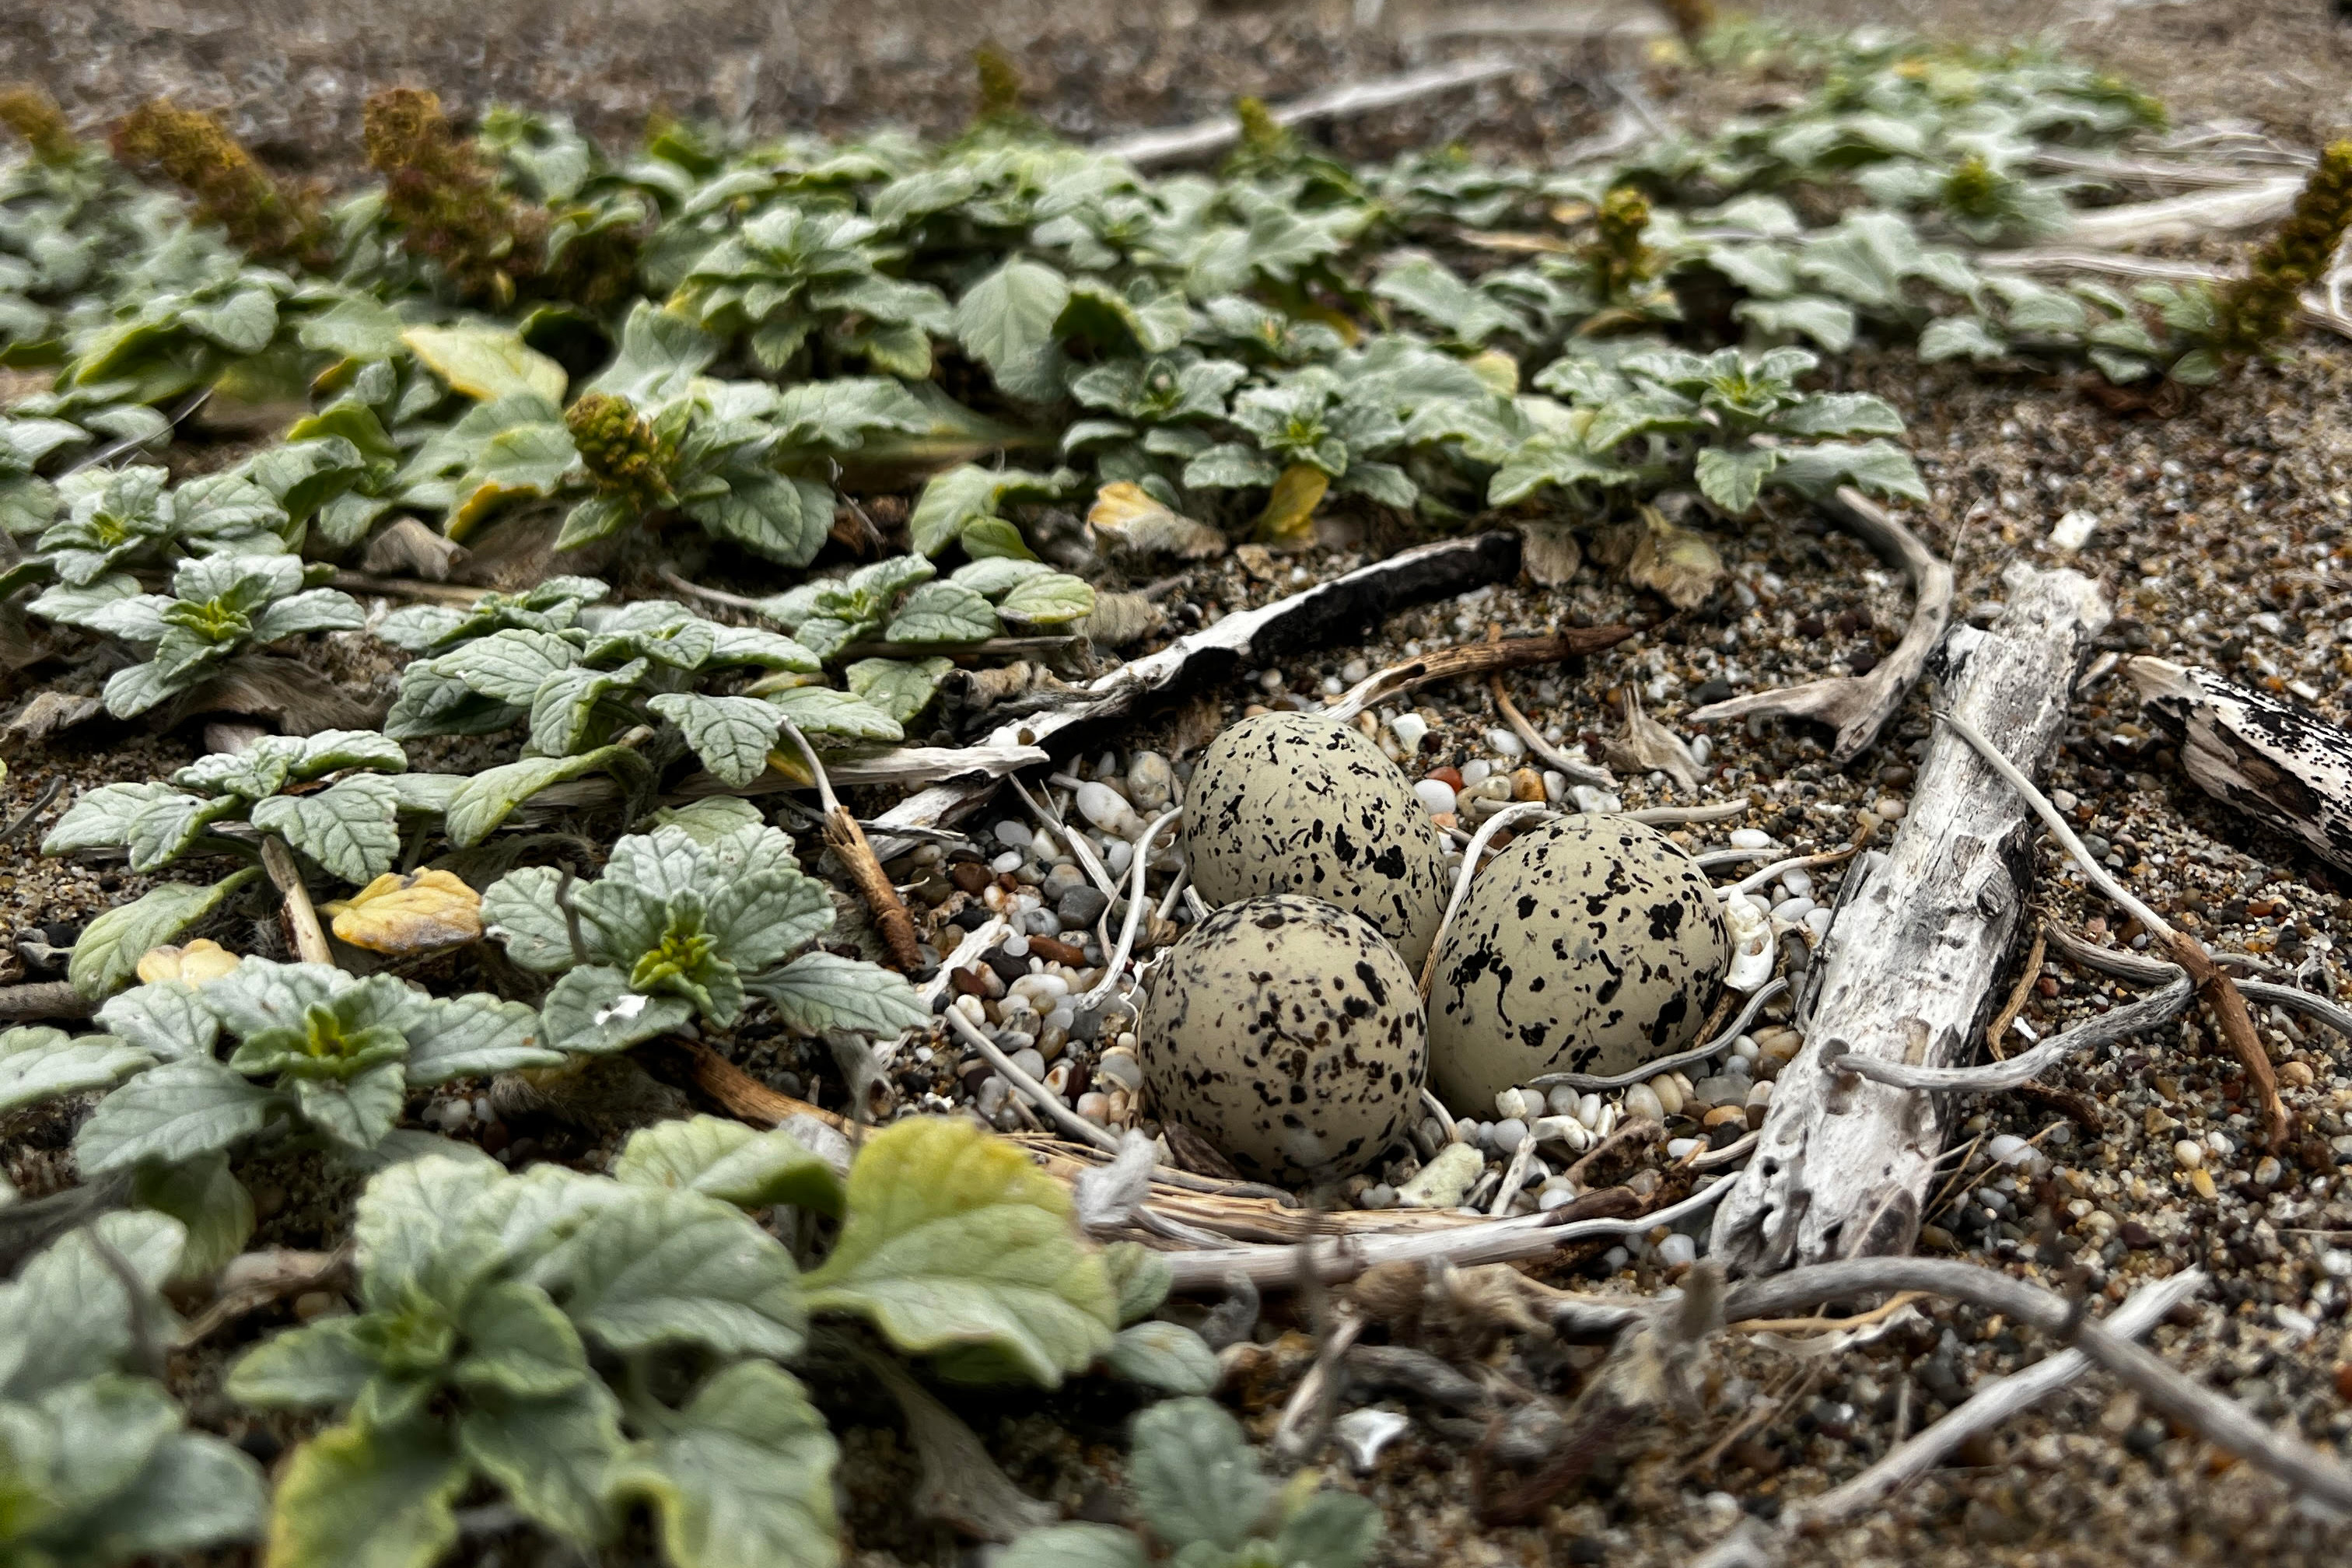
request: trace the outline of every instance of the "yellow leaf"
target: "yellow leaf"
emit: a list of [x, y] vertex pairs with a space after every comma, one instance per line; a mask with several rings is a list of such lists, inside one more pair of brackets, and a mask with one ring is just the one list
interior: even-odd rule
[[430, 951], [480, 940], [480, 895], [452, 873], [435, 868], [406, 875], [387, 872], [348, 899], [326, 905], [334, 935], [350, 945], [382, 953], [402, 954]]
[[483, 481], [450, 513], [445, 528], [446, 537], [454, 542], [465, 540], [480, 521], [509, 499], [539, 499], [546, 493], [531, 486], [503, 486], [494, 481]]
[[480, 326], [411, 327], [401, 334], [403, 342], [432, 371], [456, 391], [485, 402], [519, 391], [535, 391], [551, 402], [561, 403], [569, 379], [560, 363], [525, 345], [518, 334], [504, 329]]
[[195, 985], [223, 977], [236, 968], [241, 960], [209, 939], [197, 939], [183, 946], [163, 945], [151, 949], [137, 962], [136, 976], [143, 984], [177, 979]]
[[1255, 522], [1255, 536], [1270, 544], [1288, 548], [1302, 548], [1313, 542], [1312, 515], [1328, 489], [1330, 476], [1310, 464], [1298, 463], [1286, 468], [1275, 483], [1268, 502]]
[[1110, 545], [1141, 554], [1171, 553], [1192, 560], [1223, 554], [1228, 543], [1220, 531], [1172, 510], [1132, 481], [1116, 481], [1101, 486], [1087, 516], [1089, 528]]
[[1513, 396], [1518, 392], [1518, 363], [1513, 356], [1499, 350], [1486, 350], [1466, 361], [1467, 366], [1489, 390], [1500, 396]]

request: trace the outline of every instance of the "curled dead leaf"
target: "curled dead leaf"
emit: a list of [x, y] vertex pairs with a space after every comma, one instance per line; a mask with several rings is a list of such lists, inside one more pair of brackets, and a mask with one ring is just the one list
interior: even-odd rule
[[481, 939], [480, 894], [452, 873], [436, 868], [407, 874], [385, 873], [347, 900], [326, 904], [334, 936], [350, 945], [382, 953], [404, 954], [433, 951]]
[[142, 954], [136, 966], [136, 976], [143, 984], [175, 979], [197, 985], [225, 976], [236, 969], [242, 960], [210, 940], [199, 938], [183, 945], [160, 945]]
[[1712, 543], [1700, 534], [1671, 521], [1654, 508], [1644, 507], [1639, 521], [1605, 531], [1594, 542], [1593, 556], [1606, 565], [1620, 569], [1630, 584], [1654, 591], [1678, 609], [1691, 609], [1713, 595], [1726, 574], [1723, 561]]
[[1087, 524], [1100, 544], [1112, 549], [1144, 555], [1171, 554], [1188, 559], [1202, 559], [1223, 554], [1228, 543], [1221, 531], [1172, 510], [1134, 482], [1116, 481], [1100, 487], [1087, 514]]
[[1602, 747], [1610, 766], [1631, 773], [1664, 772], [1685, 791], [1696, 791], [1702, 775], [1702, 768], [1684, 741], [1644, 711], [1638, 689], [1630, 684], [1623, 689], [1626, 705], [1626, 731], [1622, 737], [1608, 739]]
[[1255, 531], [1258, 539], [1268, 545], [1285, 550], [1307, 548], [1316, 542], [1311, 519], [1330, 487], [1330, 475], [1311, 464], [1295, 463], [1285, 468], [1274, 484], [1267, 504], [1257, 519]]
[[1541, 586], [1558, 586], [1570, 582], [1582, 563], [1583, 552], [1572, 525], [1565, 521], [1547, 521], [1521, 523], [1522, 565], [1531, 579]]

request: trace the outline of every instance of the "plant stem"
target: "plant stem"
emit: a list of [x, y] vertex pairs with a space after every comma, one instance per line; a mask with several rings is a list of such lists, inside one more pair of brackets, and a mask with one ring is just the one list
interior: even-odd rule
[[261, 859], [269, 878], [283, 897], [285, 912], [299, 961], [331, 965], [333, 957], [308, 889], [290, 851], [276, 835], [265, 835], [261, 841]]

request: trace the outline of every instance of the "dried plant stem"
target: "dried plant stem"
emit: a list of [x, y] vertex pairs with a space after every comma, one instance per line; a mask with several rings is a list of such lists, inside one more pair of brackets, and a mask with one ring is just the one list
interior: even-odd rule
[[2284, 1148], [2293, 1134], [2294, 1120], [2281, 1100], [2272, 1065], [2257, 1034], [2242, 994], [2199, 941], [2176, 929], [2107, 872], [2090, 853], [2053, 804], [1973, 724], [1953, 713], [1941, 710], [1935, 716], [1971, 746], [2029, 805], [2083, 870], [2092, 885], [2133, 916], [2189, 974], [2262, 1102], [2266, 1147], [2274, 1151]]
[[1500, 671], [1489, 675], [1489, 691], [1499, 713], [1534, 755], [1573, 783], [1605, 788], [1613, 787], [1617, 780], [1608, 769], [1574, 758], [1545, 739], [1510, 700]]
[[1651, 1061], [1628, 1072], [1612, 1075], [1594, 1075], [1569, 1072], [1540, 1075], [1529, 1079], [1526, 1087], [1536, 1089], [1564, 1086], [1579, 1092], [1612, 1092], [1665, 1073], [1676, 1071], [1707, 1061], [1733, 1045], [1748, 1029], [1766, 1004], [1790, 989], [1786, 978], [1775, 978], [1749, 996], [1735, 1020], [1715, 1038], [1698, 1047]]
[[1376, 671], [1323, 709], [1324, 716], [1344, 722], [1381, 702], [1433, 683], [1558, 662], [1605, 649], [1634, 635], [1635, 628], [1624, 625], [1574, 628], [1531, 637], [1484, 640], [1439, 650]]
[[2045, 928], [2037, 927], [2028, 955], [2011, 994], [2000, 1012], [1986, 1030], [1987, 1049], [1997, 1059], [2006, 1056], [2003, 1041], [2007, 1032], [2022, 1013], [2037, 981], [2046, 951], [2047, 936]]
[[435, 602], [461, 608], [468, 608], [490, 591], [482, 587], [429, 582], [421, 579], [380, 577], [348, 570], [336, 570], [331, 580], [331, 586], [352, 593]]
[[0, 987], [0, 1022], [17, 1023], [39, 1019], [73, 1019], [88, 1017], [95, 1011], [95, 1003], [68, 981], [42, 982]]
[[1154, 819], [1136, 842], [1133, 856], [1133, 887], [1116, 947], [1108, 954], [1100, 980], [1076, 1003], [1075, 1010], [1087, 1010], [1098, 1005], [1110, 991], [1132, 951], [1149, 900], [1146, 889], [1148, 861], [1152, 845], [1160, 831], [1182, 816], [1181, 807], [1175, 807]]
[[1049, 1089], [1013, 1062], [1001, 1047], [952, 1005], [942, 1016], [953, 1030], [1017, 1090], [1067, 1133], [1116, 1154], [1120, 1147], [1117, 1136], [1079, 1116]]
[[[1964, 1405], [1892, 1450], [1867, 1469], [1831, 1491], [1801, 1504], [1784, 1516], [1784, 1524], [1807, 1531], [1832, 1528], [1853, 1520], [1932, 1468], [1964, 1441], [2025, 1411], [2087, 1370], [2091, 1362], [2078, 1350], [2068, 1349], [1973, 1391]], [[2150, 1331], [2172, 1308], [2194, 1297], [2207, 1281], [2201, 1271], [2192, 1268], [2142, 1286], [2103, 1321], [2107, 1333], [2133, 1339]]]
[[2173, 981], [2164, 991], [2088, 1019], [2074, 1028], [2053, 1036], [2017, 1057], [1968, 1068], [1934, 1068], [1877, 1058], [1832, 1048], [1843, 1043], [1834, 1041], [1824, 1047], [1821, 1059], [1824, 1069], [1847, 1072], [1899, 1089], [1969, 1092], [1990, 1092], [2021, 1088], [2043, 1071], [2085, 1047], [2118, 1040], [2170, 1020], [2189, 1005], [2195, 988], [2186, 973], [2175, 967]]
[[814, 748], [791, 720], [782, 720], [780, 729], [803, 752], [814, 781], [824, 815], [822, 832], [825, 844], [835, 851], [870, 911], [893, 968], [910, 975], [924, 967], [917, 930], [910, 916], [854, 815], [838, 800]]
[[1517, 824], [1537, 816], [1552, 815], [1550, 808], [1542, 803], [1528, 802], [1507, 805], [1482, 825], [1470, 841], [1452, 895], [1433, 939], [1419, 978], [1418, 990], [1424, 1004], [1431, 994], [1439, 957], [1451, 925], [1466, 898], [1482, 854], [1494, 837]]
[[310, 896], [290, 852], [276, 835], [263, 835], [260, 843], [262, 863], [272, 882], [283, 897], [285, 912], [298, 956], [301, 962], [332, 965], [333, 958]]

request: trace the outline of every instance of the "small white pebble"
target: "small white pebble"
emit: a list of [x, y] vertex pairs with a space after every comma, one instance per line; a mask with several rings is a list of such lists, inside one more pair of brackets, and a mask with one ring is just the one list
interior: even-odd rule
[[1109, 1110], [1109, 1100], [1104, 1093], [1090, 1090], [1079, 1097], [1074, 1108], [1078, 1115], [1089, 1121], [1100, 1125], [1107, 1125]]
[[1666, 1153], [1670, 1160], [1680, 1161], [1694, 1152], [1706, 1146], [1706, 1140], [1687, 1137], [1669, 1140], [1666, 1145]]
[[1488, 747], [1503, 757], [1515, 760], [1525, 755], [1528, 749], [1523, 740], [1513, 731], [1507, 729], [1496, 729], [1486, 731], [1485, 739]]
[[1481, 758], [1466, 763], [1460, 770], [1465, 788], [1474, 788], [1485, 783], [1494, 773], [1494, 766]]
[[1587, 1092], [1579, 1098], [1574, 1115], [1588, 1130], [1597, 1130], [1601, 1122], [1605, 1103], [1597, 1092]]
[[1810, 873], [1802, 868], [1792, 868], [1781, 875], [1780, 879], [1782, 887], [1790, 897], [1810, 897], [1813, 891], [1813, 880]]
[[1665, 1115], [1680, 1114], [1685, 1098], [1682, 1088], [1670, 1075], [1660, 1075], [1647, 1081], [1646, 1085]]
[[2173, 1153], [2177, 1163], [2182, 1167], [2192, 1170], [2202, 1166], [2205, 1161], [2206, 1152], [2203, 1145], [2196, 1142], [2184, 1139], [2174, 1144]]
[[1429, 730], [1429, 724], [1416, 713], [1406, 712], [1391, 721], [1389, 726], [1399, 744], [1409, 756], [1417, 752]]
[[1673, 1232], [1657, 1245], [1657, 1258], [1662, 1266], [1672, 1268], [1686, 1265], [1695, 1261], [1697, 1254], [1696, 1242], [1691, 1236], [1679, 1232]]
[[1003, 848], [1024, 851], [1032, 849], [1034, 835], [1030, 826], [1018, 820], [1007, 819], [997, 823], [993, 829], [994, 836]]
[[1556, 806], [1567, 796], [1568, 780], [1565, 774], [1554, 770], [1546, 769], [1541, 774], [1547, 803]]
[[1803, 919], [1804, 926], [1818, 938], [1826, 936], [1832, 922], [1834, 911], [1827, 906], [1818, 906], [1807, 912]]
[[1624, 1113], [1630, 1117], [1645, 1117], [1654, 1120], [1662, 1120], [1666, 1112], [1655, 1090], [1647, 1083], [1637, 1083], [1626, 1090], [1623, 1097]]
[[1427, 811], [1433, 816], [1453, 813], [1456, 808], [1455, 791], [1442, 780], [1424, 778], [1415, 782], [1412, 786], [1414, 795]]
[[1548, 1186], [1538, 1193], [1537, 1201], [1538, 1211], [1547, 1213], [1563, 1206], [1574, 1201], [1577, 1195], [1572, 1187], [1563, 1182], [1560, 1185]]
[[990, 863], [992, 870], [1000, 874], [1013, 872], [1020, 867], [1023, 861], [1023, 855], [1020, 851], [1008, 849], [998, 856]]
[[1017, 959], [1026, 957], [1029, 952], [1029, 938], [1024, 934], [1017, 932], [1006, 939], [1003, 944], [1003, 950], [1007, 955]]
[[1493, 1125], [1488, 1140], [1496, 1152], [1506, 1156], [1515, 1153], [1527, 1136], [1528, 1131], [1525, 1122], [1515, 1117], [1499, 1121]]
[[1759, 829], [1749, 828], [1733, 830], [1727, 837], [1731, 847], [1744, 849], [1761, 849], [1772, 847], [1775, 842], [1771, 836]]

